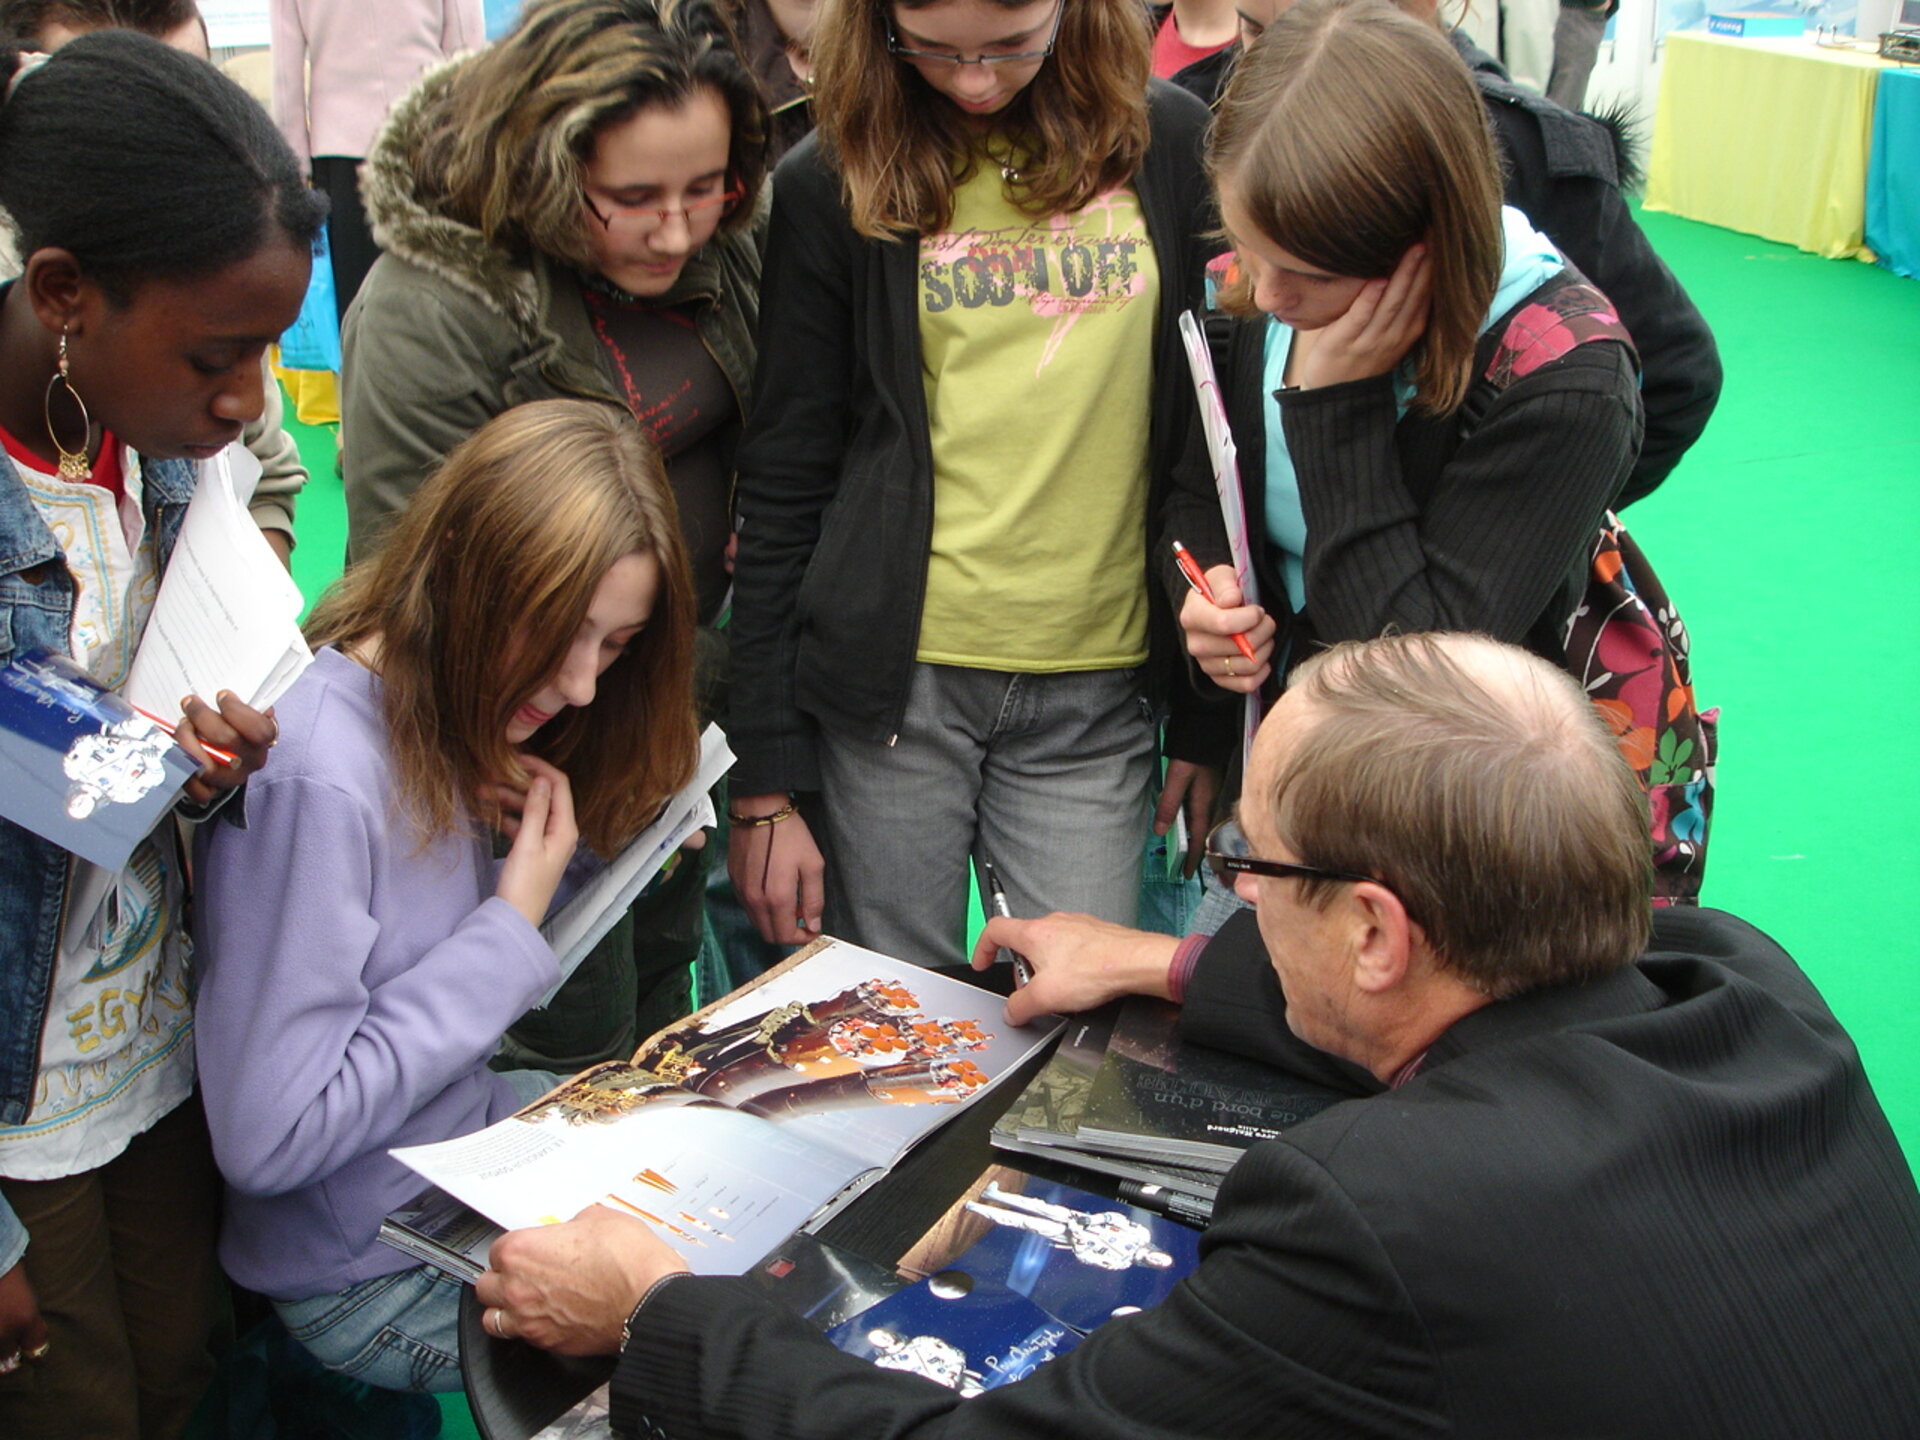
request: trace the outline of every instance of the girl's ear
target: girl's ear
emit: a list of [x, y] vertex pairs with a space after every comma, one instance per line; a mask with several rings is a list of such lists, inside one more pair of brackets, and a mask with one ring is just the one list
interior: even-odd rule
[[67, 250], [51, 247], [37, 251], [28, 259], [20, 282], [26, 289], [35, 315], [49, 332], [75, 334], [80, 332], [99, 294], [98, 287], [86, 277], [77, 259]]

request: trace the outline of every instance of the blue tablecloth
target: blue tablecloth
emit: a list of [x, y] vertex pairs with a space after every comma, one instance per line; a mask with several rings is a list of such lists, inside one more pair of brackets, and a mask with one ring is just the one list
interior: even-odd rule
[[1866, 189], [1865, 240], [1884, 265], [1905, 277], [1920, 278], [1920, 69], [1889, 69], [1880, 75], [1875, 107]]

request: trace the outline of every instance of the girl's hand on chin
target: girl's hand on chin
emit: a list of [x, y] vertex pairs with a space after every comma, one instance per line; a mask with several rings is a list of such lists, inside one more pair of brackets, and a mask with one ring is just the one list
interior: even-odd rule
[[[578, 836], [569, 781], [564, 773], [546, 762], [523, 754], [520, 759], [533, 777], [523, 796], [508, 786], [495, 787], [502, 804], [501, 828], [513, 841], [500, 872], [495, 892], [537, 927], [543, 921], [566, 868], [576, 851]], [[518, 796], [517, 815], [508, 808], [507, 796]]]
[[1405, 253], [1389, 279], [1368, 281], [1344, 315], [1314, 334], [1298, 337], [1310, 343], [1294, 377], [1299, 388], [1309, 389], [1387, 374], [1399, 366], [1423, 336], [1431, 314], [1432, 275], [1427, 247], [1417, 243]]

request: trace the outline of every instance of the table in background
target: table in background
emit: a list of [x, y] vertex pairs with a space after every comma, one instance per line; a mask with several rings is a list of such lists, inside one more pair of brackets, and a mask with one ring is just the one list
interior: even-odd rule
[[1899, 275], [1920, 279], [1920, 68], [1890, 69], [1880, 77], [1874, 112], [1872, 147], [1866, 187], [1865, 239], [1882, 263]]
[[1876, 83], [1891, 65], [1868, 53], [1821, 47], [1808, 40], [1738, 40], [1676, 32], [1666, 39], [1645, 207], [1761, 236], [1833, 258], [1865, 256], [1865, 197]]

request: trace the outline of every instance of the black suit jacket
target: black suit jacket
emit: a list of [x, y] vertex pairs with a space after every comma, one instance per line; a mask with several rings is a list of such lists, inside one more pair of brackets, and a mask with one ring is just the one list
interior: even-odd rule
[[[1435, 1044], [1415, 1078], [1392, 1092], [1347, 1072], [1356, 1095], [1247, 1154], [1225, 1183], [1198, 1269], [1158, 1310], [1112, 1322], [1030, 1379], [966, 1401], [928, 1381], [880, 1370], [838, 1352], [743, 1281], [687, 1278], [666, 1285], [642, 1311], [614, 1382], [616, 1428], [649, 1436], [872, 1437], [1424, 1436], [1804, 1439], [1912, 1436], [1920, 1410], [1920, 1196], [1845, 1034], [1794, 963], [1758, 931], [1716, 911], [1664, 910], [1653, 952], [1605, 982], [1500, 1001], [1461, 1021]], [[1188, 993], [1186, 1023], [1195, 1035], [1325, 1076], [1346, 1071], [1292, 1038], [1250, 916], [1210, 944]]]

